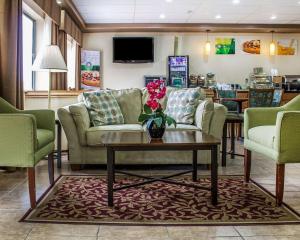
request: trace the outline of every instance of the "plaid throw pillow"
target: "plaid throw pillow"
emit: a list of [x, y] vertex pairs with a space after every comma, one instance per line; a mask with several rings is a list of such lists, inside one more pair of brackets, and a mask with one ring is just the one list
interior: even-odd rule
[[196, 89], [184, 89], [171, 92], [168, 98], [167, 105], [165, 113], [171, 117], [174, 118], [177, 123], [186, 124], [193, 124], [194, 120], [194, 117], [197, 106], [198, 106], [201, 95], [198, 88], [194, 88]]
[[114, 96], [109, 92], [104, 91], [100, 91], [98, 92], [91, 92], [83, 93], [84, 101], [89, 113], [91, 121], [93, 126], [109, 125], [120, 124], [124, 124], [124, 119], [120, 108]]

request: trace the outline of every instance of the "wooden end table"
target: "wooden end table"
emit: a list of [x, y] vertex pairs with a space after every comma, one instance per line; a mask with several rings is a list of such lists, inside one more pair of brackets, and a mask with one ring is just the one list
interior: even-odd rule
[[[102, 135], [101, 139], [102, 147], [105, 146], [107, 150], [107, 178], [108, 200], [108, 205], [113, 208], [113, 193], [120, 190], [143, 185], [159, 181], [165, 182], [170, 184], [174, 184], [192, 187], [199, 189], [211, 191], [211, 200], [213, 205], [217, 205], [218, 191], [218, 145], [220, 145], [220, 140], [212, 136], [203, 133], [199, 131], [167, 131], [162, 140], [156, 141], [151, 141], [151, 140], [146, 132], [110, 132]], [[193, 151], [192, 168], [190, 170], [185, 171], [167, 176], [157, 178], [144, 176], [127, 172], [115, 170], [115, 151]], [[173, 180], [169, 178], [189, 173], [192, 173], [192, 178], [195, 183], [197, 180], [197, 156], [198, 150], [211, 150], [211, 187], [205, 187]], [[114, 188], [115, 176], [115, 172], [145, 179], [145, 181]]]

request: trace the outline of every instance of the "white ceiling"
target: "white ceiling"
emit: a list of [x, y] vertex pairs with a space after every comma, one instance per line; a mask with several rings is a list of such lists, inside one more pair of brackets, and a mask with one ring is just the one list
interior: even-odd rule
[[[300, 24], [300, 0], [240, 0], [240, 4], [233, 4], [233, 0], [174, 0], [169, 3], [165, 0], [73, 0], [73, 1], [86, 23], [231, 23], [282, 24]], [[222, 18], [218, 19], [214, 17], [221, 14]], [[273, 14], [277, 18], [272, 20], [270, 18]], [[159, 18], [161, 14], [165, 15], [164, 19]]]

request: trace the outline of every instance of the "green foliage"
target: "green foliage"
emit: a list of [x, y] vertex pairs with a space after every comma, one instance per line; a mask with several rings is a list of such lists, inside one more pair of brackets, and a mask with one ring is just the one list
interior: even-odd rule
[[160, 108], [159, 108], [154, 111], [147, 105], [145, 103], [144, 108], [144, 112], [139, 115], [138, 121], [143, 124], [151, 120], [155, 122], [156, 127], [160, 128], [161, 126], [165, 126], [166, 124], [169, 126], [173, 124], [176, 128], [176, 121], [171, 117], [164, 113], [162, 109]]

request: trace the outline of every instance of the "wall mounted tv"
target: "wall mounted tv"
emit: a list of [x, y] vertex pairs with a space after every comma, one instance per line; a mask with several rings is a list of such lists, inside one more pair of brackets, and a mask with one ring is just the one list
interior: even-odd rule
[[114, 37], [113, 40], [113, 62], [116, 63], [143, 63], [154, 62], [154, 39], [151, 37]]

